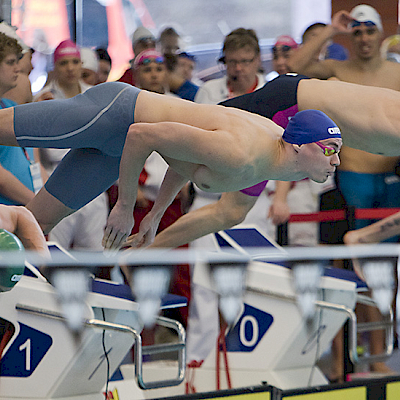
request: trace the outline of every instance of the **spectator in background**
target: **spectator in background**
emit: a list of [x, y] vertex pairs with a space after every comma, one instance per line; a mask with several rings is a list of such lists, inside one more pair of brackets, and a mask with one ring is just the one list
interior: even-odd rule
[[[49, 239], [57, 242], [66, 249], [70, 249], [103, 250], [101, 243], [109, 211], [108, 204], [108, 199], [105, 193], [104, 193], [73, 214], [65, 218], [53, 228], [49, 235]], [[55, 50], [53, 55], [54, 65], [54, 79], [37, 94], [34, 99], [36, 101], [59, 99], [67, 99], [84, 92], [92, 86], [87, 84], [81, 79], [82, 75], [82, 63], [80, 50], [76, 44], [70, 40], [65, 40], [60, 43]], [[41, 159], [49, 174], [51, 174], [68, 151], [65, 149], [40, 149]]]
[[180, 49], [180, 36], [177, 32], [173, 27], [167, 27], [161, 31], [160, 35], [157, 41], [157, 48], [163, 55], [170, 54], [174, 55], [178, 53]]
[[[0, 146], [0, 204], [11, 205], [25, 205], [32, 199], [42, 186], [42, 182], [40, 164], [35, 161], [33, 149], [4, 146]], [[6, 92], [16, 87], [20, 71], [18, 62], [22, 53], [22, 48], [18, 43], [16, 39], [0, 33], [0, 108], [6, 108], [18, 105], [13, 101], [3, 97]]]
[[393, 35], [388, 37], [382, 42], [381, 47], [381, 54], [383, 58], [392, 61], [399, 63], [400, 63], [400, 35]]
[[167, 69], [163, 55], [154, 49], [148, 49], [141, 52], [135, 59], [133, 68], [136, 86], [143, 89], [161, 94], [166, 94], [171, 95], [168, 84], [167, 75]]
[[177, 64], [175, 70], [176, 73], [180, 76], [186, 80], [191, 81], [193, 80], [193, 74], [195, 69], [196, 63], [196, 57], [186, 52], [181, 52], [177, 54]]
[[254, 30], [250, 29], [238, 28], [226, 36], [222, 51], [222, 55], [219, 60], [226, 68], [226, 75], [221, 78], [210, 80], [202, 85], [196, 95], [195, 101], [199, 103], [216, 104], [221, 101], [247, 93], [251, 92], [263, 86], [265, 82], [263, 75], [259, 73], [261, 65], [260, 49], [257, 36]]
[[287, 64], [287, 61], [294, 49], [295, 49], [299, 46], [292, 37], [288, 35], [282, 35], [277, 38], [275, 43], [272, 49], [272, 61], [273, 71], [266, 75], [266, 79], [269, 81], [273, 79], [279, 75], [284, 74], [291, 72]]
[[82, 65], [82, 80], [87, 84], [93, 86], [98, 83], [98, 79], [99, 61], [96, 51], [86, 47], [82, 47], [80, 50]]
[[26, 45], [16, 33], [16, 29], [4, 21], [0, 23], [0, 31], [7, 35], [9, 37], [16, 39], [18, 43], [22, 48], [22, 57], [19, 61], [19, 66], [20, 72], [18, 76], [17, 83], [16, 87], [6, 92], [4, 95], [6, 98], [14, 101], [18, 104], [23, 104], [28, 103], [32, 101], [32, 96], [31, 83], [29, 79], [29, 75], [33, 68], [31, 60], [32, 58], [33, 50]]
[[112, 67], [112, 61], [110, 56], [106, 49], [104, 48], [98, 47], [100, 48], [95, 49], [99, 59], [98, 80], [97, 84], [102, 83], [103, 83], [107, 81]]
[[165, 64], [166, 65], [168, 74], [167, 75], [168, 84], [171, 92], [182, 98], [187, 100], [194, 101], [196, 95], [199, 87], [189, 80], [186, 79], [181, 75], [177, 72], [178, 60], [178, 55], [174, 54], [164, 54]]
[[130, 84], [135, 85], [134, 75], [133, 70], [133, 63], [136, 56], [143, 51], [147, 49], [152, 49], [156, 47], [156, 39], [154, 35], [146, 28], [140, 25], [135, 31], [132, 37], [132, 49], [134, 54], [134, 58], [130, 61], [132, 66], [126, 70], [122, 76], [118, 81]]

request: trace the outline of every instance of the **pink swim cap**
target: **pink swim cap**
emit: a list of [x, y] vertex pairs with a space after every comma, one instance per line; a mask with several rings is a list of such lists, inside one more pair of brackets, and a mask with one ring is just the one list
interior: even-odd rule
[[56, 48], [54, 52], [53, 58], [55, 63], [60, 59], [67, 56], [74, 56], [79, 58], [80, 59], [81, 58], [79, 49], [76, 44], [69, 39], [62, 41]]
[[297, 48], [298, 46], [298, 45], [292, 37], [288, 35], [282, 35], [278, 37], [274, 46], [284, 46], [284, 45], [288, 46], [292, 48]]

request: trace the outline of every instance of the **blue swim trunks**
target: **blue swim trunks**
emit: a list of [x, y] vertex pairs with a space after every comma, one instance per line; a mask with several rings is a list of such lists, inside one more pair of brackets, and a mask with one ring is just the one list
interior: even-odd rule
[[45, 101], [23, 105], [14, 108], [14, 129], [17, 140], [21, 147], [71, 148], [70, 152], [66, 155], [45, 185], [47, 191], [67, 206], [73, 209], [79, 209], [106, 190], [119, 178], [119, 165], [127, 133], [130, 125], [134, 123], [134, 113], [136, 100], [140, 90], [133, 86], [118, 82], [112, 82], [95, 86], [84, 93], [67, 100], [57, 100]]

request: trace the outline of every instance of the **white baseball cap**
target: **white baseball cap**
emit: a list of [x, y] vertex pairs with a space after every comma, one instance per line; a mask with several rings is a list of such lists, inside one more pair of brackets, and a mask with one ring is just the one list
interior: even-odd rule
[[376, 10], [376, 9], [371, 6], [365, 4], [361, 4], [353, 8], [350, 13], [351, 17], [353, 17], [355, 21], [362, 23], [369, 22], [371, 22], [376, 25], [378, 29], [383, 33], [383, 29], [380, 15], [379, 14]]

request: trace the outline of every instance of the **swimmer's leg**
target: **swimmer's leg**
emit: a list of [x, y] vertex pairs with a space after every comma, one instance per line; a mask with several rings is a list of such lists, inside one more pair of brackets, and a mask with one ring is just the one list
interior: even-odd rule
[[73, 149], [67, 154], [47, 181], [45, 186], [32, 201], [28, 204], [28, 208], [32, 211], [45, 232], [49, 232], [60, 220], [81, 208], [106, 190], [118, 179], [120, 159], [119, 157], [111, 157], [95, 149]]
[[14, 127], [14, 108], [0, 109], [0, 145], [13, 146], [19, 146], [15, 136]]
[[38, 222], [44, 233], [44, 234], [48, 234], [54, 226], [64, 218], [69, 215], [75, 212], [76, 210], [70, 208], [63, 204], [63, 203], [48, 192], [44, 186], [39, 192], [26, 206], [33, 214]]

